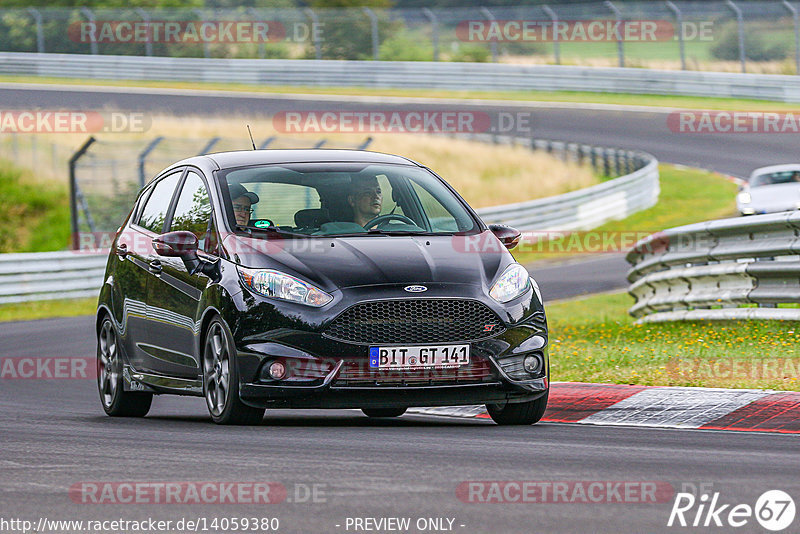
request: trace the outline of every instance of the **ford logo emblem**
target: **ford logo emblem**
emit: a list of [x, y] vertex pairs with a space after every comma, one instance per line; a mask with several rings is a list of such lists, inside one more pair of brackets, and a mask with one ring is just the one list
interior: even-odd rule
[[407, 292], [417, 293], [427, 291], [428, 288], [424, 286], [420, 285], [410, 285], [403, 288]]

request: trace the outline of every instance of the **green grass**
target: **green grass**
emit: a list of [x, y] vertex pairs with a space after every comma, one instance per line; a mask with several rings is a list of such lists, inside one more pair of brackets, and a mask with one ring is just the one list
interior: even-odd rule
[[9, 252], [33, 252], [59, 250], [68, 246], [70, 231], [68, 193], [65, 185], [52, 182], [37, 181], [6, 161], [0, 161], [0, 253]]
[[550, 335], [551, 378], [556, 381], [573, 381], [647, 385], [754, 388], [800, 391], [800, 323], [779, 321], [724, 321], [660, 323], [637, 325], [626, 311], [634, 302], [628, 294], [618, 293], [556, 303], [547, 306]]
[[539, 243], [523, 242], [512, 252], [519, 263], [527, 264], [535, 261], [559, 259], [571, 256], [627, 250], [639, 239], [651, 233], [677, 226], [736, 215], [735, 198], [737, 186], [717, 173], [686, 167], [662, 164], [659, 168], [660, 173], [661, 191], [658, 203], [653, 207], [617, 221], [611, 221], [591, 231], [577, 232], [560, 239], [554, 239]]
[[536, 102], [590, 103], [696, 109], [780, 111], [797, 111], [798, 104], [775, 102], [762, 100], [658, 95], [585, 92], [509, 91], [493, 91], [414, 89], [391, 89], [356, 87], [327, 87], [255, 85], [219, 83], [151, 81], [90, 80], [63, 78], [51, 78], [31, 76], [0, 76], [0, 82], [53, 84], [60, 85], [93, 85], [117, 87], [132, 87], [240, 91], [270, 94], [308, 94], [350, 96], [388, 96], [428, 98], [514, 100]]
[[33, 320], [37, 319], [59, 317], [68, 317], [84, 315], [93, 315], [97, 307], [97, 297], [81, 299], [52, 300], [0, 305], [0, 322]]

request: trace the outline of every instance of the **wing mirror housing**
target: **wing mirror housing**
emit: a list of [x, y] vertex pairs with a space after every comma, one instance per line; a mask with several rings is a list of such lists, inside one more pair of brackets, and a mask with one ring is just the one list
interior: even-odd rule
[[515, 228], [502, 224], [491, 224], [487, 226], [491, 232], [496, 236], [507, 249], [511, 250], [517, 246], [521, 237], [521, 232]]
[[187, 270], [191, 274], [195, 274], [201, 272], [211, 277], [215, 274], [217, 261], [213, 263], [202, 260], [198, 256], [198, 239], [192, 232], [186, 231], [173, 231], [158, 236], [152, 240], [152, 246], [158, 255], [166, 257], [177, 257], [182, 260]]

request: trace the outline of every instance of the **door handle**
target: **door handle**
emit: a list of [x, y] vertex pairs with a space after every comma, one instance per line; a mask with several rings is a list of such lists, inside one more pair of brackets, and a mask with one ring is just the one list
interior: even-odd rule
[[152, 259], [149, 264], [149, 271], [155, 274], [160, 274], [162, 271], [162, 263], [157, 259]]
[[121, 259], [125, 259], [127, 255], [127, 245], [124, 243], [122, 243], [117, 245], [116, 249], [116, 253]]

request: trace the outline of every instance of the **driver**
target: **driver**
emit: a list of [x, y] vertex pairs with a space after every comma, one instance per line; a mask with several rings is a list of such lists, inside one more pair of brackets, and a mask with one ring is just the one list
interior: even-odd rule
[[237, 183], [229, 184], [229, 191], [232, 202], [236, 224], [242, 226], [246, 226], [250, 220], [252, 212], [252, 206], [260, 201], [257, 194], [248, 191], [245, 187]]
[[364, 226], [370, 221], [379, 215], [382, 209], [382, 192], [377, 177], [355, 177], [351, 183], [350, 191], [347, 197], [347, 201], [353, 211], [353, 221], [359, 225]]

